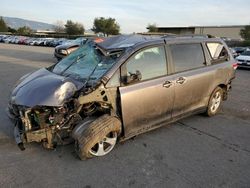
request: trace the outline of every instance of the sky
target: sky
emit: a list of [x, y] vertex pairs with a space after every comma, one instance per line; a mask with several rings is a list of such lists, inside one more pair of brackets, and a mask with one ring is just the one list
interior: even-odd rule
[[86, 29], [92, 28], [94, 18], [99, 17], [110, 17], [115, 18], [121, 28], [121, 33], [145, 32], [148, 24], [155, 24], [162, 27], [185, 26], [203, 26], [226, 25], [241, 25], [250, 24], [250, 0], [177, 0], [95, 0], [89, 1], [91, 0], [1, 0], [0, 5], [0, 16], [16, 17], [26, 19], [54, 24], [57, 20], [61, 20], [65, 22], [70, 19], [82, 23]]

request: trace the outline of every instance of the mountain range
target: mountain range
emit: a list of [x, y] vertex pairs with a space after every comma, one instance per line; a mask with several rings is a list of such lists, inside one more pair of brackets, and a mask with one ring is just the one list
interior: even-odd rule
[[3, 17], [4, 20], [9, 27], [17, 29], [20, 27], [26, 26], [29, 27], [34, 30], [53, 30], [51, 29], [55, 26], [54, 25], [46, 23], [35, 21], [28, 20], [19, 18], [11, 17]]

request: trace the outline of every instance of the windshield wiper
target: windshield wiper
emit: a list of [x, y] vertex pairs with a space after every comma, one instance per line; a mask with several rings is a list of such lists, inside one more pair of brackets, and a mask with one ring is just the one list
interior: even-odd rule
[[82, 54], [82, 55], [77, 56], [76, 60], [71, 63], [65, 70], [61, 72], [61, 76], [62, 75], [73, 65], [77, 63], [78, 63], [78, 61], [86, 56], [86, 54]]

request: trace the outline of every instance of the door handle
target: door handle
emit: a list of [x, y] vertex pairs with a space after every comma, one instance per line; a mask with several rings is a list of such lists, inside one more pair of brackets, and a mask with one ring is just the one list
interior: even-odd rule
[[185, 83], [186, 82], [186, 78], [184, 77], [179, 77], [176, 81], [176, 83], [181, 84]]
[[163, 87], [168, 88], [172, 86], [170, 85], [174, 84], [170, 81], [166, 81], [163, 83]]

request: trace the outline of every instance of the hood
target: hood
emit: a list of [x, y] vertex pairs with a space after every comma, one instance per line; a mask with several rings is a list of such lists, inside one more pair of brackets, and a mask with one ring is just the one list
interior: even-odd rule
[[51, 72], [44, 68], [43, 68], [31, 74], [26, 77], [16, 86], [11, 95], [11, 103], [18, 105], [22, 105], [30, 107], [33, 107], [37, 105], [46, 106], [62, 106], [66, 99], [72, 97], [75, 92], [83, 87], [84, 83], [74, 80], [68, 77], [57, 75]]
[[239, 56], [235, 58], [238, 60], [245, 60], [250, 61], [250, 56], [240, 55]]
[[57, 50], [63, 49], [66, 50], [73, 47], [79, 47], [80, 45], [76, 43], [65, 43], [67, 44], [63, 44], [56, 47]]

